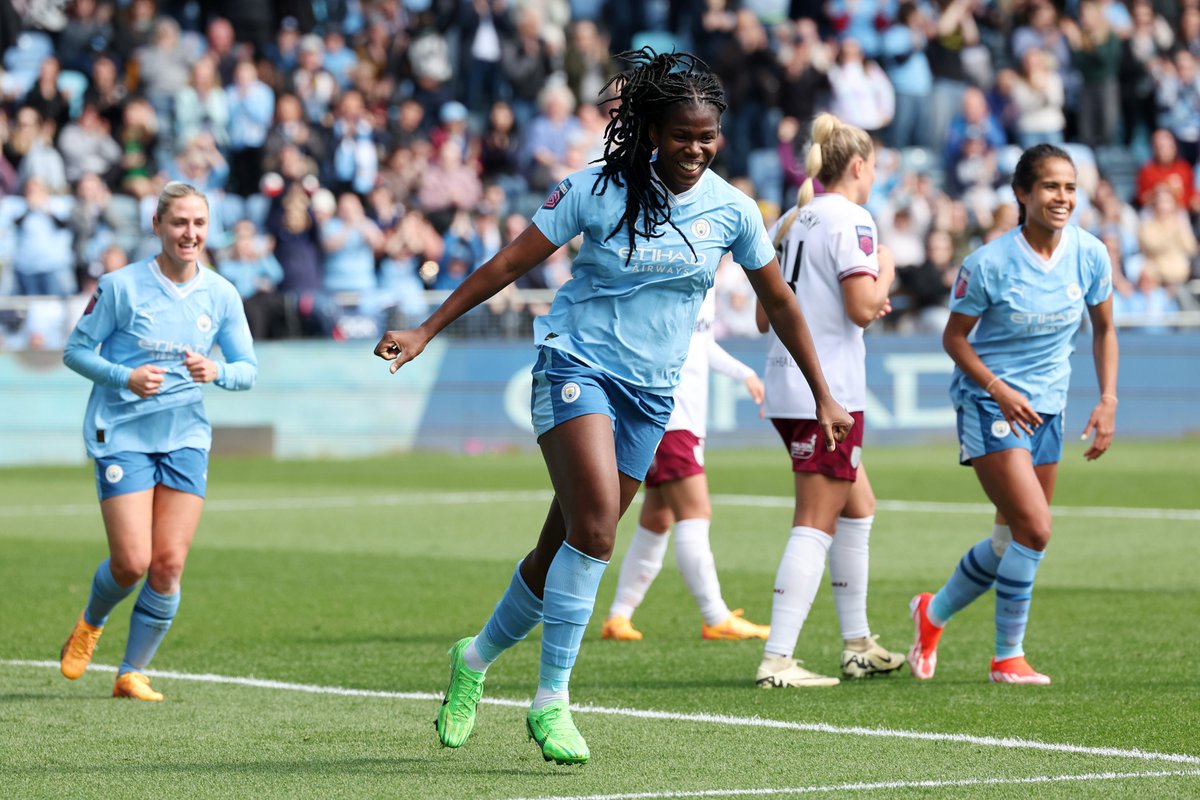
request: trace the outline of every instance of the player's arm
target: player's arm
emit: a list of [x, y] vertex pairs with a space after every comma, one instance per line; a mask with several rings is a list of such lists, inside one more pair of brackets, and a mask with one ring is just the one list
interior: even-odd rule
[[1095, 434], [1092, 444], [1084, 454], [1086, 459], [1095, 460], [1105, 453], [1110, 446], [1115, 429], [1115, 416], [1117, 404], [1118, 344], [1112, 313], [1112, 295], [1097, 305], [1087, 306], [1093, 331], [1093, 358], [1100, 391], [1100, 401], [1093, 409], [1081, 438], [1086, 440], [1094, 430]]
[[880, 318], [890, 311], [889, 291], [895, 277], [895, 260], [889, 248], [879, 245], [877, 255], [879, 268], [878, 275], [862, 272], [852, 274], [841, 281], [841, 288], [847, 315], [852, 322], [865, 329], [874, 321]]
[[135, 368], [111, 361], [99, 354], [98, 347], [118, 328], [117, 287], [103, 279], [69, 338], [64, 349], [63, 360], [66, 366], [97, 384], [113, 389], [129, 389], [142, 398], [150, 397], [160, 390], [165, 370], [153, 364], [144, 364]]
[[943, 334], [943, 348], [964, 374], [985, 390], [999, 406], [1004, 416], [1019, 437], [1021, 429], [1032, 435], [1033, 429], [1042, 423], [1042, 419], [1023, 394], [1009, 386], [991, 371], [978, 355], [968, 340], [968, 336], [979, 317], [952, 311]]
[[765, 393], [763, 383], [753, 369], [733, 356], [711, 337], [706, 344], [710, 369], [734, 379], [742, 382], [756, 404], [762, 404]]
[[854, 422], [849, 413], [832, 397], [825, 380], [807, 324], [791, 289], [784, 281], [777, 259], [773, 258], [768, 264], [760, 269], [745, 270], [770, 324], [803, 373], [816, 401], [817, 418], [824, 434], [827, 450], [833, 450], [846, 436]]
[[386, 332], [374, 349], [375, 355], [392, 362], [390, 369], [392, 373], [421, 353], [430, 340], [453, 321], [481, 304], [549, 257], [558, 249], [535, 225], [530, 225], [517, 238], [467, 277], [435, 311], [416, 329]]

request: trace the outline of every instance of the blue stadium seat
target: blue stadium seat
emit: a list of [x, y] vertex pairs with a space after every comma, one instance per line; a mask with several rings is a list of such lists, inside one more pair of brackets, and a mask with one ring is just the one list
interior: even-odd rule
[[1111, 183], [1116, 193], [1127, 202], [1131, 202], [1135, 197], [1137, 176], [1141, 165], [1136, 158], [1127, 148], [1117, 145], [1099, 147], [1096, 152], [1096, 161], [1101, 175]]
[[784, 205], [783, 190], [784, 175], [777, 149], [772, 147], [752, 150], [747, 157], [747, 174], [755, 188], [757, 199], [771, 202], [782, 209]]

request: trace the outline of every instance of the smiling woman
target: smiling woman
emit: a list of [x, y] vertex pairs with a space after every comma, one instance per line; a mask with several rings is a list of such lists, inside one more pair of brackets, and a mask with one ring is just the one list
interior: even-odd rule
[[387, 332], [374, 350], [394, 371], [417, 356], [442, 328], [517, 279], [581, 233], [584, 239], [568, 280], [534, 328], [538, 354], [533, 371], [532, 420], [555, 492], [536, 547], [522, 560], [492, 615], [477, 636], [462, 639], [450, 649], [451, 678], [435, 724], [443, 746], [460, 748], [472, 733], [487, 667], [540, 623], [544, 624], [538, 688], [525, 725], [546, 759], [562, 764], [585, 763], [591, 755], [569, 712], [568, 682], [605, 568], [614, 550], [617, 523], [639, 489], [667, 424], [697, 315], [722, 256], [728, 252], [744, 267], [773, 324], [813, 390], [822, 434], [828, 446], [845, 438], [852, 421], [827, 389], [804, 319], [779, 270], [772, 245], [754, 201], [708, 170], [718, 146], [720, 116], [726, 105], [719, 82], [697, 58], [685, 53], [658, 54], [646, 49], [621, 56], [631, 67], [607, 83], [600, 104], [610, 107], [602, 164], [570, 175], [555, 187], [529, 226], [516, 240], [470, 275], [423, 324], [412, 330]]

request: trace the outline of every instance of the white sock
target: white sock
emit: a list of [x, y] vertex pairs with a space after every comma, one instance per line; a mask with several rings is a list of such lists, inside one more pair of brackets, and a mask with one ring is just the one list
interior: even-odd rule
[[656, 533], [638, 525], [622, 561], [616, 593], [609, 612], [609, 616], [617, 615], [631, 618], [634, 612], [643, 600], [647, 591], [661, 570], [669, 540], [669, 533]]
[[874, 516], [859, 518], [838, 517], [836, 532], [829, 551], [829, 569], [834, 599], [843, 640], [855, 639], [870, 636], [870, 628], [867, 618], [867, 601], [869, 562], [869, 539]]
[[677, 521], [675, 528], [675, 555], [678, 568], [685, 583], [698, 605], [706, 624], [715, 625], [725, 621], [731, 614], [722, 597], [709, 537], [710, 520], [701, 518]]
[[470, 669], [476, 672], [485, 672], [492, 662], [485, 660], [477, 649], [474, 638], [467, 646], [463, 652], [463, 659], [466, 666]]
[[780, 563], [775, 581], [771, 620], [771, 634], [764, 647], [765, 654], [789, 657], [793, 654], [800, 631], [806, 619], [824, 574], [826, 555], [833, 541], [829, 535], [815, 528], [799, 526], [793, 528]]
[[557, 700], [561, 700], [569, 704], [569, 690], [555, 690], [539, 687], [536, 692], [532, 705], [532, 709], [540, 709], [544, 707], [548, 704]]

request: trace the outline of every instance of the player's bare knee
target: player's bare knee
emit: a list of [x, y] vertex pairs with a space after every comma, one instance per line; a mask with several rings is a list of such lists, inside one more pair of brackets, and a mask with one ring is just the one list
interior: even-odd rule
[[146, 573], [150, 565], [149, 556], [144, 557], [133, 554], [125, 554], [114, 552], [110, 555], [109, 568], [114, 580], [123, 587], [128, 587], [138, 582]]

